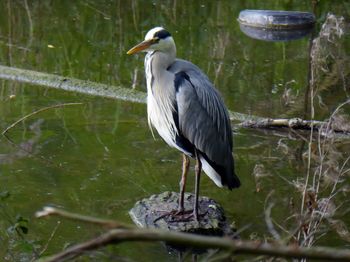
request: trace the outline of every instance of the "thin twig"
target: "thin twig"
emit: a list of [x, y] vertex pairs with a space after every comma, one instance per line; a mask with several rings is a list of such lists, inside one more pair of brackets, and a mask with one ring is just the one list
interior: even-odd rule
[[11, 9], [12, 11], [11, 1], [9, 0], [7, 2], [8, 20], [8, 63], [11, 67], [12, 65], [12, 23], [11, 18], [12, 20], [12, 14]]
[[109, 20], [110, 19], [111, 19], [110, 15], [109, 15], [102, 11], [98, 9], [89, 3], [88, 2], [84, 2], [83, 5], [84, 5], [94, 11], [95, 11], [103, 16], [104, 16], [104, 18]]
[[135, 67], [133, 76], [132, 87], [130, 88], [135, 89], [137, 85], [138, 73], [138, 67]]
[[[58, 221], [49, 238], [46, 243], [44, 247], [40, 252], [38, 255], [38, 257], [42, 256], [47, 249], [49, 245], [49, 244], [53, 238], [57, 231], [57, 230], [61, 223], [62, 222]], [[30, 261], [35, 261], [36, 259], [34, 256], [33, 259]]]
[[94, 224], [108, 228], [128, 228], [130, 229], [135, 227], [128, 225], [112, 220], [102, 219], [89, 216], [85, 216], [80, 214], [68, 212], [57, 208], [51, 207], [44, 207], [43, 210], [36, 212], [36, 217], [39, 218], [56, 215], [57, 216], [63, 217], [68, 219], [87, 223]]
[[33, 39], [33, 34], [34, 30], [33, 27], [33, 23], [30, 10], [27, 0], [24, 0], [24, 6], [27, 14], [29, 25], [29, 38], [26, 49], [29, 50], [30, 47], [32, 43]]
[[271, 216], [271, 211], [274, 205], [273, 203], [269, 203], [269, 204], [265, 211], [265, 222], [271, 235], [277, 240], [281, 240], [281, 238], [279, 234], [275, 228], [272, 221]]
[[[326, 171], [324, 168], [325, 163], [324, 162], [329, 153], [329, 146], [334, 142], [328, 138], [321, 138], [321, 132], [319, 132], [318, 139], [318, 146], [319, 160], [318, 167], [314, 173], [313, 181], [312, 185], [312, 189], [314, 193], [314, 202], [317, 203], [319, 198], [320, 190], [322, 179]], [[325, 217], [326, 212], [318, 209], [312, 208], [310, 215], [310, 221], [308, 224], [307, 229], [306, 236], [303, 242], [306, 246], [311, 246], [319, 237], [316, 236], [317, 231], [322, 224], [322, 222]], [[331, 115], [327, 124], [320, 130], [325, 129], [325, 134], [334, 132], [332, 124], [332, 120], [342, 107], [350, 103], [349, 99], [336, 108]], [[329, 202], [333, 196], [341, 176], [341, 171], [340, 171], [333, 185], [332, 191], [330, 193], [327, 199], [328, 202], [324, 208], [326, 211]], [[348, 161], [346, 159], [345, 163]]]
[[42, 108], [31, 113], [27, 115], [26, 115], [15, 122], [6, 128], [2, 133], [2, 135], [5, 135], [11, 129], [21, 122], [31, 117], [32, 116], [42, 112], [50, 109], [63, 107], [68, 106], [77, 105], [81, 105], [84, 103], [63, 103], [65, 104], [60, 104], [47, 107]]

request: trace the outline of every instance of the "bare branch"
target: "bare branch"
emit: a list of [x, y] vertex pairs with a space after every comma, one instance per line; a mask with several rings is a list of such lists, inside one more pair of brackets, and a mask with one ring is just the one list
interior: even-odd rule
[[251, 241], [233, 240], [227, 237], [220, 237], [204, 236], [193, 234], [169, 231], [153, 229], [140, 229], [127, 226], [129, 228], [121, 228], [119, 223], [115, 221], [103, 220], [72, 213], [47, 206], [44, 210], [37, 213], [37, 217], [42, 217], [52, 215], [58, 215], [66, 218], [102, 225], [114, 225], [119, 228], [115, 229], [111, 229], [105, 233], [93, 239], [71, 247], [57, 254], [47, 258], [43, 261], [49, 262], [60, 261], [73, 258], [82, 254], [86, 251], [92, 250], [112, 244], [118, 244], [124, 242], [144, 241], [146, 242], [163, 241], [169, 244], [208, 249], [206, 248], [226, 250], [232, 254], [265, 255], [278, 257], [297, 258], [321, 259], [331, 261], [350, 261], [350, 250], [342, 250], [324, 247], [303, 248], [293, 245], [288, 246], [275, 243], [269, 243], [257, 241]]
[[199, 248], [216, 248], [229, 251], [233, 254], [266, 255], [280, 257], [297, 258], [320, 259], [339, 261], [350, 261], [350, 250], [338, 250], [324, 247], [302, 248], [295, 246], [285, 246], [277, 244], [272, 244], [260, 242], [233, 240], [226, 238], [202, 236], [193, 234], [146, 229], [111, 229], [105, 233], [88, 241], [71, 247], [62, 252], [55, 255], [45, 260], [46, 262], [53, 261], [59, 261], [77, 256], [88, 250], [93, 250], [111, 244], [116, 244], [128, 241], [164, 241], [170, 244], [189, 246]]
[[[61, 223], [60, 221], [57, 221], [57, 223], [51, 234], [44, 247], [40, 252], [38, 256], [39, 257], [44, 254], [53, 238], [57, 231], [57, 230]], [[34, 256], [31, 261], [32, 262], [36, 260], [36, 259]]]

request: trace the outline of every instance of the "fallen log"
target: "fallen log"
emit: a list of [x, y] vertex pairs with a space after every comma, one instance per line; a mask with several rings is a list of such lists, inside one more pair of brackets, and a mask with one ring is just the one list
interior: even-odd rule
[[17, 68], [4, 66], [0, 65], [0, 79], [2, 79], [20, 82], [42, 86], [69, 91], [76, 92], [84, 94], [110, 98], [139, 103], [146, 103], [146, 94], [142, 92], [131, 89], [125, 88], [118, 86], [113, 86], [69, 77], [65, 77], [57, 75]]
[[[17, 68], [0, 65], [0, 79], [8, 80], [31, 84], [80, 93], [84, 94], [116, 99], [138, 103], [146, 103], [146, 93], [128, 88], [117, 86], [113, 86], [69, 77], [65, 77], [52, 74]], [[312, 128], [317, 131], [323, 126], [327, 125], [327, 122], [312, 120], [303, 120], [298, 118], [286, 119], [280, 119], [264, 118], [231, 111], [229, 111], [231, 121], [241, 122], [238, 126], [246, 128], [284, 128], [308, 130]], [[346, 135], [350, 135], [350, 130], [345, 128], [332, 128], [334, 132], [342, 133]]]

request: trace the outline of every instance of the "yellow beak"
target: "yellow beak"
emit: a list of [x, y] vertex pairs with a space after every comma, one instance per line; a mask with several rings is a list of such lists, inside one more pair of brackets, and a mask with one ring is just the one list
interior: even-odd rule
[[127, 53], [129, 55], [134, 54], [146, 49], [152, 45], [154, 42], [155, 44], [155, 39], [149, 39], [151, 40], [146, 40], [142, 42], [130, 49]]

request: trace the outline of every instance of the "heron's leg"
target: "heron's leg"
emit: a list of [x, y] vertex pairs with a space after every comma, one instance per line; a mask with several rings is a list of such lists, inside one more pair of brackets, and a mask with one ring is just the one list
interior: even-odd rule
[[183, 155], [183, 161], [182, 172], [182, 176], [180, 182], [180, 193], [179, 202], [178, 213], [180, 213], [184, 211], [184, 196], [186, 183], [187, 175], [190, 164], [190, 160], [188, 156], [184, 154]]
[[198, 153], [196, 150], [196, 158], [195, 175], [195, 201], [194, 206], [193, 215], [196, 221], [198, 221], [198, 202], [199, 194], [200, 178], [202, 165], [198, 155]]

